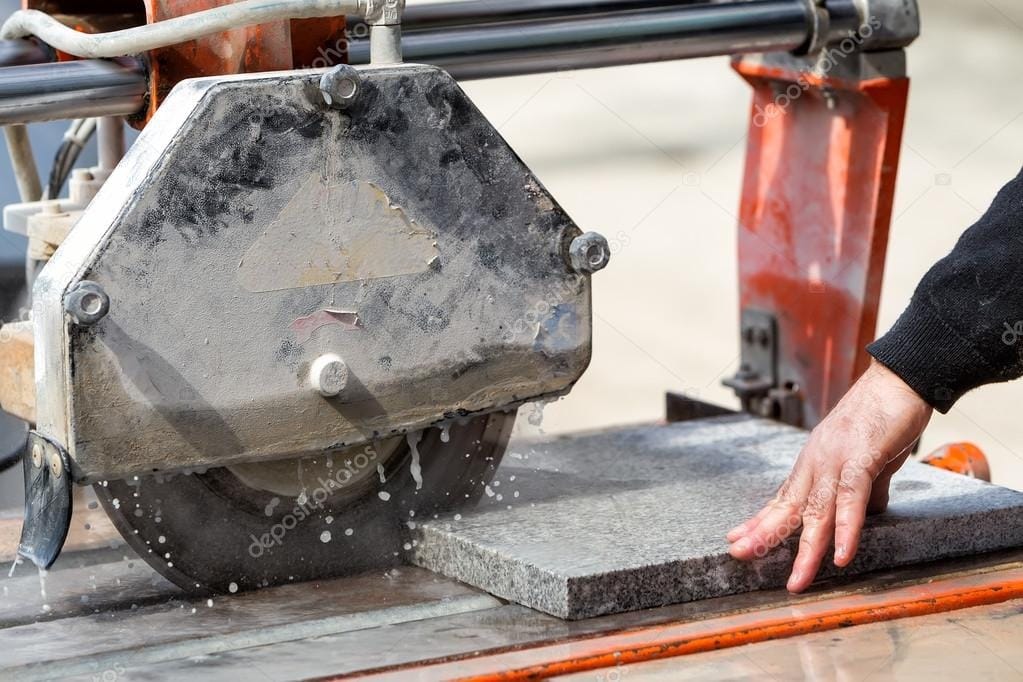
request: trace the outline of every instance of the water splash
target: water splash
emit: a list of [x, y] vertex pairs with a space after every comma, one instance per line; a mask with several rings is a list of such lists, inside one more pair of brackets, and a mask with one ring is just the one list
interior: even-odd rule
[[440, 438], [441, 442], [446, 443], [450, 442], [450, 423], [443, 423], [440, 428]]
[[418, 448], [418, 443], [422, 436], [422, 431], [406, 433], [406, 439], [411, 451], [410, 473], [416, 484], [416, 490], [421, 490], [423, 485], [422, 468], [421, 469], [420, 454]]
[[547, 403], [541, 402], [537, 402], [531, 404], [532, 411], [527, 418], [528, 423], [539, 428], [543, 423], [544, 417], [544, 410]]

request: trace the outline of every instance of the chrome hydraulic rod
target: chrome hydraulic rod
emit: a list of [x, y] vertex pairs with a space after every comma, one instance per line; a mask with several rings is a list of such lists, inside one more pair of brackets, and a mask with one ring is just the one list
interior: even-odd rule
[[[788, 0], [771, 0], [722, 4], [679, 5], [642, 10], [473, 25], [406, 30], [402, 43], [406, 60], [439, 65], [461, 79], [493, 77], [571, 69], [765, 51], [795, 51], [808, 42], [812, 27], [804, 3]], [[349, 59], [354, 64], [368, 61], [368, 47], [363, 41], [349, 42]]]
[[[521, 0], [512, 4], [501, 0], [473, 0], [413, 5], [404, 16], [402, 46], [406, 60], [438, 65], [449, 70], [456, 78], [469, 79], [766, 51], [799, 51], [821, 38], [815, 31], [827, 32], [825, 42], [853, 34], [863, 21], [859, 7], [863, 0], [829, 0], [827, 27], [822, 29], [809, 0], [731, 0], [724, 2], [688, 2], [678, 0]], [[0, 124], [89, 116], [126, 116], [140, 111], [145, 91], [145, 76], [138, 62], [83, 61], [0, 68]], [[364, 35], [353, 22], [348, 31], [349, 61], [356, 64], [370, 62], [370, 42], [352, 36]], [[31, 60], [29, 41], [0, 41], [0, 66], [6, 51]]]

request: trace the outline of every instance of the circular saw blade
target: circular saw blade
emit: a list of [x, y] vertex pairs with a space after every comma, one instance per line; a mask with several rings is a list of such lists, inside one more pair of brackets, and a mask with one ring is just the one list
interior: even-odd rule
[[297, 495], [282, 495], [264, 487], [288, 490], [289, 486], [251, 487], [257, 476], [238, 476], [226, 467], [199, 473], [148, 476], [96, 484], [94, 488], [102, 505], [130, 546], [160, 574], [189, 592], [230, 592], [353, 573], [401, 563], [407, 522], [474, 503], [492, 478], [504, 452], [515, 416], [513, 412], [487, 415], [442, 429], [426, 429], [418, 443], [410, 436], [388, 455], [370, 445], [320, 457], [311, 469], [316, 472]]

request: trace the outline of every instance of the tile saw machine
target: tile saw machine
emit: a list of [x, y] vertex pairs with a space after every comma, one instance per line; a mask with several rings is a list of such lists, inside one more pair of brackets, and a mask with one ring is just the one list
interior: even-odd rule
[[[187, 591], [233, 591], [354, 572], [399, 561], [404, 521], [473, 504], [501, 460], [518, 406], [567, 394], [589, 364], [592, 323], [590, 277], [610, 262], [607, 240], [576, 225], [458, 86], [461, 79], [727, 54], [755, 92], [739, 235], [743, 367], [730, 381], [748, 411], [805, 427], [816, 424], [866, 365], [862, 347], [874, 332], [908, 84], [903, 50], [920, 30], [912, 0], [755, 0], [707, 3], [551, 0], [511, 4], [482, 1], [403, 7], [401, 0], [150, 0], [97, 5], [32, 0], [1, 29], [0, 113], [23, 201], [5, 209], [5, 227], [30, 236], [31, 319], [5, 325], [0, 405], [32, 424], [23, 458], [27, 503], [20, 553], [44, 568], [56, 561], [69, 528], [74, 486], [90, 485], [123, 536], [157, 571]], [[96, 130], [100, 166], [76, 170], [62, 157], [45, 189], [33, 164], [24, 123], [76, 118], [76, 136]], [[121, 118], [144, 131], [124, 153]], [[837, 202], [848, 209], [841, 217], [820, 209]], [[58, 197], [67, 174], [71, 195]]]

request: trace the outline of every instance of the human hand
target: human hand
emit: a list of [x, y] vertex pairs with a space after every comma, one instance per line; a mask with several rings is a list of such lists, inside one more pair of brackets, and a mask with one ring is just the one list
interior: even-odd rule
[[930, 419], [932, 408], [895, 374], [874, 360], [868, 369], [827, 417], [812, 431], [791, 472], [773, 500], [754, 516], [727, 534], [731, 556], [748, 561], [765, 555], [802, 527], [798, 551], [787, 586], [790, 592], [797, 593], [806, 589], [813, 581], [833, 538], [835, 546], [835, 566], [845, 567], [855, 558], [866, 513], [879, 513], [887, 509], [890, 479], [909, 456], [911, 449]]

